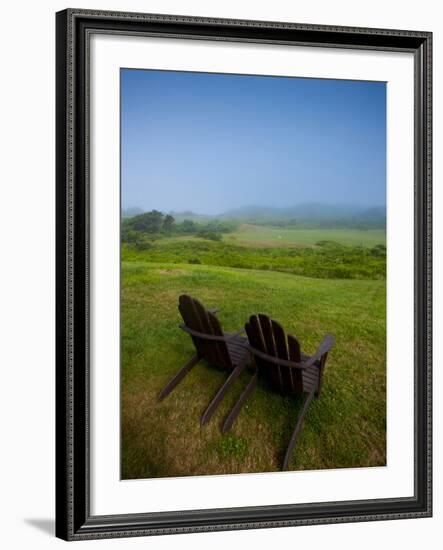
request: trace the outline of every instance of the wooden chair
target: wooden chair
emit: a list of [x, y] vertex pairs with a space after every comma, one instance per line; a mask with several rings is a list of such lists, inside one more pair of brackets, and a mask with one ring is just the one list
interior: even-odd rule
[[198, 362], [203, 359], [216, 366], [224, 368], [230, 373], [226, 381], [220, 388], [207, 408], [201, 419], [201, 425], [207, 423], [230, 387], [250, 362], [250, 353], [247, 348], [247, 339], [241, 336], [245, 329], [232, 334], [223, 332], [218, 318], [216, 309], [205, 309], [198, 300], [187, 295], [180, 295], [178, 308], [185, 324], [179, 325], [181, 329], [190, 335], [195, 347], [195, 353], [183, 367], [176, 374], [159, 394], [158, 401], [163, 400]]
[[[304, 393], [304, 401], [286, 452], [283, 463], [283, 470], [288, 469], [288, 464], [310, 403], [314, 396], [318, 397], [321, 390], [322, 378], [328, 354], [334, 343], [334, 337], [329, 334], [325, 335], [315, 354], [309, 357], [301, 353], [299, 341], [293, 336], [286, 335], [280, 324], [263, 314], [251, 316], [245, 327], [249, 342], [248, 348], [253, 356], [258, 375], [266, 379], [270, 384], [272, 388], [284, 394], [293, 393]], [[252, 389], [242, 394], [227, 418], [223, 426], [224, 433], [230, 429]]]

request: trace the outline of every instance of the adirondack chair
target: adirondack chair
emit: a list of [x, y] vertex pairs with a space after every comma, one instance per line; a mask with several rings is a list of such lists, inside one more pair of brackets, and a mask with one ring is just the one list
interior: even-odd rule
[[[314, 396], [318, 397], [321, 391], [322, 377], [328, 354], [334, 343], [334, 337], [329, 334], [325, 335], [315, 354], [309, 357], [301, 352], [298, 340], [292, 335], [286, 335], [280, 324], [263, 314], [251, 316], [245, 327], [249, 342], [247, 347], [253, 356], [257, 372], [251, 383], [253, 387], [257, 381], [257, 376], [261, 376], [267, 380], [272, 388], [283, 394], [294, 393], [304, 393], [304, 401], [294, 430], [287, 448], [283, 463], [283, 470], [287, 469], [299, 433], [309, 406]], [[242, 394], [223, 425], [223, 433], [229, 430], [237, 417], [242, 407], [253, 388], [249, 387]]]
[[246, 346], [248, 341], [240, 335], [245, 332], [243, 329], [235, 333], [223, 333], [217, 314], [218, 310], [214, 309], [205, 309], [198, 300], [188, 295], [180, 295], [178, 307], [184, 323], [179, 325], [181, 329], [191, 336], [195, 349], [195, 353], [183, 367], [176, 374], [159, 394], [158, 401], [162, 400], [173, 390], [192, 368], [203, 359], [216, 366], [224, 368], [229, 372], [228, 378], [218, 391], [207, 408], [201, 419], [201, 425], [207, 423], [224, 397], [227, 391], [247, 366], [250, 362], [250, 354]]

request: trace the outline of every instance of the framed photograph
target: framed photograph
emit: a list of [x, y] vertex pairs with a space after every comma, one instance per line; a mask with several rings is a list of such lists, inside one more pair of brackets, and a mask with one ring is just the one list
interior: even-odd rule
[[431, 441], [431, 33], [423, 32], [70, 9], [57, 13], [57, 167], [57, 357], [56, 534], [66, 540], [428, 517], [432, 512]]

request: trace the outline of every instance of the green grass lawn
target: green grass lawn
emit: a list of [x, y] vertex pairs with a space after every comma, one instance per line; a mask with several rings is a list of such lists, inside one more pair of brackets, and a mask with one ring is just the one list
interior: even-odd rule
[[198, 298], [208, 307], [220, 307], [219, 317], [226, 331], [240, 330], [250, 314], [261, 312], [269, 314], [300, 339], [303, 352], [312, 353], [326, 331], [336, 335], [336, 344], [328, 360], [321, 398], [312, 402], [290, 464], [293, 470], [377, 466], [386, 464], [385, 421], [386, 417], [385, 280], [371, 280], [311, 278], [286, 273], [211, 265], [191, 265], [183, 261], [159, 261], [148, 253], [123, 250], [121, 309], [121, 361], [122, 475], [123, 479], [136, 478], [279, 471], [284, 454], [300, 408], [300, 398], [284, 397], [259, 384], [228, 435], [221, 436], [220, 426], [248, 380], [247, 373], [237, 381], [207, 426], [200, 428], [200, 416], [228, 374], [205, 363], [198, 364], [170, 395], [158, 405], [155, 396], [194, 352], [190, 337], [177, 328], [181, 320], [177, 307], [180, 293], [188, 293]]
[[382, 229], [315, 229], [274, 227], [248, 224], [242, 224], [235, 232], [226, 234], [224, 238], [228, 243], [243, 245], [265, 247], [272, 247], [277, 246], [281, 247], [302, 246], [312, 246], [319, 241], [324, 240], [331, 240], [343, 245], [372, 247], [378, 244], [386, 244], [386, 232]]

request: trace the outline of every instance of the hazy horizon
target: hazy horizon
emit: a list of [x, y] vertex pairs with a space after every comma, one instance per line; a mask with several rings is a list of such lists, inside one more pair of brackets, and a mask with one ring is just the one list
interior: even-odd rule
[[156, 209], [165, 212], [192, 211], [197, 214], [213, 216], [238, 208], [286, 208], [308, 203], [334, 206], [346, 204], [363, 208], [386, 207], [386, 84], [381, 82], [371, 82], [235, 75], [166, 71], [121, 69], [121, 148], [122, 208]]
[[369, 204], [347, 203], [308, 202], [304, 203], [300, 203], [287, 206], [272, 206], [257, 204], [250, 204], [238, 205], [229, 209], [212, 213], [206, 211], [202, 211], [195, 208], [169, 209], [169, 210], [158, 208], [154, 206], [142, 207], [134, 204], [121, 206], [124, 210], [137, 209], [147, 212], [154, 210], [179, 213], [188, 212], [192, 212], [195, 214], [212, 216], [223, 215], [232, 211], [250, 209], [268, 209], [285, 211], [299, 208], [307, 206], [312, 207], [320, 207], [336, 209], [363, 210], [378, 208], [386, 209], [386, 204]]

